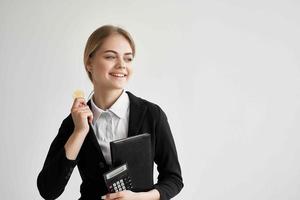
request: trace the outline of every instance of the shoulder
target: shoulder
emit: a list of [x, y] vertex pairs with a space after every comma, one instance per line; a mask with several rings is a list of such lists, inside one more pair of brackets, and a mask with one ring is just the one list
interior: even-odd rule
[[63, 120], [61, 123], [60, 128], [61, 129], [65, 132], [69, 133], [73, 131], [74, 127], [74, 124], [71, 113], [69, 113]]
[[73, 123], [73, 121], [71, 113], [70, 113], [63, 119], [62, 124], [68, 125], [72, 125]]
[[130, 105], [135, 107], [139, 107], [141, 108], [143, 107], [147, 109], [147, 111], [153, 115], [159, 116], [161, 115], [165, 115], [164, 111], [162, 109], [158, 104], [137, 96], [128, 91], [125, 92], [128, 94], [130, 101]]

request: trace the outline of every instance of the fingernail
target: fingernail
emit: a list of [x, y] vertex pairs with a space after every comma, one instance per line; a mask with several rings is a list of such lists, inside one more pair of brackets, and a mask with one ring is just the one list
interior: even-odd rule
[[104, 195], [100, 198], [102, 199], [105, 199], [106, 195]]

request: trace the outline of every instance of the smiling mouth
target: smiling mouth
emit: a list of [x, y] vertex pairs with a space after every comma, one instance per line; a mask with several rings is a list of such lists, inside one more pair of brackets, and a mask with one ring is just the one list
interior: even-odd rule
[[125, 74], [120, 74], [114, 73], [110, 73], [110, 75], [115, 77], [122, 78], [128, 76]]

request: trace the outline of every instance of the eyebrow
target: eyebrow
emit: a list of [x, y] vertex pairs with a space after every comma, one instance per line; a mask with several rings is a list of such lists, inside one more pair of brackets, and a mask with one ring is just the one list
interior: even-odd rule
[[[118, 54], [116, 51], [112, 50], [107, 50], [102, 53], [104, 53], [111, 52], [117, 54]], [[131, 52], [127, 52], [127, 53], [124, 54], [126, 55], [132, 55], [132, 53]]]

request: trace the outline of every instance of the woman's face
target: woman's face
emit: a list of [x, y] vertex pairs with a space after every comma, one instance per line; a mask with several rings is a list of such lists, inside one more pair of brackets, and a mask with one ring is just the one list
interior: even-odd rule
[[112, 90], [117, 89], [123, 89], [130, 78], [132, 73], [132, 65], [131, 67], [133, 56], [131, 46], [125, 37], [119, 34], [114, 34], [105, 39], [101, 47], [98, 49], [90, 60], [90, 65], [87, 67], [92, 74], [93, 79], [93, 83], [96, 88], [99, 87], [102, 89]]

